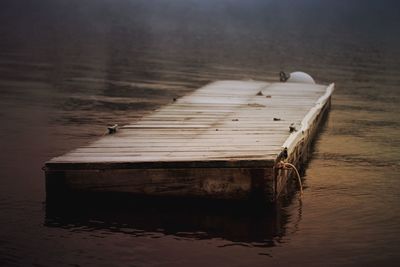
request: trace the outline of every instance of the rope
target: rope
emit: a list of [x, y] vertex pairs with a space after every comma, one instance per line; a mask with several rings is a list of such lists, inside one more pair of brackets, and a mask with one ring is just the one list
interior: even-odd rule
[[298, 180], [300, 192], [300, 195], [303, 195], [303, 188], [300, 175], [297, 169], [293, 164], [281, 161], [280, 164], [282, 164], [284, 168], [291, 168], [295, 170]]

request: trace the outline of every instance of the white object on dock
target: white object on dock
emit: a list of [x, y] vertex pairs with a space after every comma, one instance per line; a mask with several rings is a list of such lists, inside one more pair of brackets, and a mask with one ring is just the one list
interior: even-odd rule
[[[53, 159], [46, 163], [46, 186], [48, 195], [60, 192], [124, 192], [143, 195], [162, 196], [180, 196], [228, 199], [249, 199], [256, 195], [268, 201], [275, 201], [285, 189], [291, 170], [278, 170], [276, 166], [277, 158], [283, 147], [289, 148], [287, 161], [299, 167], [308, 158], [312, 140], [330, 105], [330, 99], [334, 85], [329, 86], [295, 82], [273, 83], [253, 81], [220, 81], [209, 84], [144, 117], [137, 122], [122, 127], [114, 134], [103, 137], [89, 145]], [[296, 131], [290, 132], [289, 125], [298, 125]]]
[[287, 82], [294, 83], [300, 83], [315, 84], [315, 82], [313, 78], [308, 74], [304, 72], [296, 71], [298, 72], [294, 72], [290, 73], [289, 77], [287, 80]]

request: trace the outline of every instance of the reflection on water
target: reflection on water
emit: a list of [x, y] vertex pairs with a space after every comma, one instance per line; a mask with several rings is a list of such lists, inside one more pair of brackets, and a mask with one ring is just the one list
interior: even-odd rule
[[[399, 5], [396, 0], [371, 1], [261, 0], [237, 1], [186, 0], [168, 1], [121, 0], [77, 1], [52, 0], [28, 1], [2, 0], [0, 6], [0, 145], [0, 265], [27, 265], [50, 266], [83, 265], [183, 266], [194, 265], [242, 266], [289, 265], [356, 265], [387, 266], [399, 263], [400, 205], [400, 123], [399, 119], [400, 85], [400, 34]], [[150, 205], [113, 205], [105, 199], [97, 203], [41, 204], [45, 198], [43, 173], [40, 169], [45, 161], [94, 140], [103, 134], [107, 124], [125, 124], [133, 122], [145, 114], [211, 81], [226, 79], [247, 79], [277, 81], [279, 70], [291, 71], [300, 70], [310, 73], [320, 83], [336, 82], [336, 88], [328, 121], [317, 141], [313, 155], [304, 176], [305, 191], [300, 204], [297, 197], [272, 210], [223, 208], [162, 207], [158, 204]]]
[[198, 240], [219, 238], [228, 241], [227, 245], [238, 245], [260, 247], [268, 247], [275, 246], [285, 234], [289, 216], [298, 216], [294, 219], [300, 224], [301, 213], [290, 215], [285, 210], [289, 203], [280, 203], [281, 206], [271, 206], [267, 207], [256, 203], [226, 202], [201, 200], [163, 199], [143, 199], [107, 195], [99, 197], [100, 196], [85, 197], [66, 202], [46, 202], [46, 216], [45, 225], [49, 227], [59, 227], [73, 231], [87, 231], [104, 230], [123, 233], [138, 236], [157, 236], [172, 235], [178, 238]]

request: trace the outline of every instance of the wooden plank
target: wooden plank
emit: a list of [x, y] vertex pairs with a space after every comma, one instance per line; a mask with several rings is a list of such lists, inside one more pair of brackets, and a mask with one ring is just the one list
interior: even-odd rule
[[[253, 81], [218, 81], [205, 86], [143, 117], [134, 123], [119, 128], [116, 134], [104, 137], [84, 147], [76, 149], [62, 156], [50, 160], [46, 165], [49, 183], [58, 177], [75, 190], [123, 191], [136, 193], [178, 195], [201, 195], [206, 194], [228, 198], [237, 195], [244, 196], [258, 190], [268, 198], [278, 196], [284, 189], [291, 172], [273, 171], [274, 163], [283, 146], [288, 146], [290, 160], [297, 164], [307, 155], [309, 146], [324, 113], [329, 105], [331, 91], [322, 85], [259, 82]], [[218, 189], [218, 195], [196, 186], [206, 179], [211, 179]], [[235, 178], [240, 176], [246, 186], [240, 194], [235, 193], [239, 185]], [[291, 134], [288, 127], [294, 123], [298, 130]]]
[[[178, 154], [174, 153], [173, 155], [156, 153], [152, 154], [149, 153], [135, 154], [124, 156], [123, 155], [114, 157], [104, 156], [95, 157], [91, 156], [85, 156], [79, 157], [66, 155], [61, 158], [54, 158], [51, 163], [59, 163], [59, 165], [47, 166], [51, 169], [63, 168], [63, 163], [104, 163], [106, 166], [109, 163], [121, 163], [132, 162], [130, 163], [142, 162], [151, 163], [148, 165], [152, 165], [151, 162], [159, 162], [161, 166], [163, 162], [176, 162], [207, 161], [215, 161], [213, 160], [227, 161], [232, 160], [232, 165], [239, 166], [238, 160], [252, 160], [265, 161], [272, 160], [276, 157], [276, 153], [269, 154], [261, 153], [245, 153], [232, 155], [231, 153], [212, 153], [206, 152], [204, 153], [186, 153]], [[190, 164], [186, 165], [190, 167]]]
[[123, 142], [106, 142], [93, 144], [85, 147], [90, 148], [96, 148], [119, 147], [123, 148], [126, 147], [165, 147], [180, 146], [184, 145], [190, 147], [196, 146], [207, 147], [213, 146], [216, 144], [221, 147], [249, 146], [269, 146], [274, 144], [281, 143], [286, 140], [283, 138], [276, 138], [268, 140], [254, 140], [250, 141], [246, 140], [240, 141], [234, 140], [218, 139], [212, 139], [206, 140], [207, 142], [194, 141], [188, 140], [186, 142], [176, 139], [178, 141], [171, 141], [167, 139], [162, 139], [155, 141], [150, 142], [144, 138], [142, 139], [136, 139], [129, 141]]
[[226, 168], [184, 168], [178, 169], [174, 168], [169, 170], [161, 169], [117, 169], [105, 170], [101, 172], [94, 170], [74, 170], [49, 173], [48, 175], [60, 176], [64, 176], [63, 186], [69, 190], [79, 191], [104, 192], [125, 192], [158, 196], [178, 196], [182, 195], [201, 196], [207, 195], [208, 197], [232, 199], [243, 198], [249, 198], [251, 192], [254, 188], [254, 183], [252, 179], [247, 179], [250, 177], [256, 178], [256, 176], [267, 177], [271, 175], [271, 170], [267, 168], [242, 168], [238, 169]]
[[186, 158], [179, 161], [173, 160], [154, 160], [157, 158], [151, 157], [146, 157], [139, 161], [129, 161], [107, 162], [79, 162], [73, 161], [69, 162], [65, 161], [58, 162], [55, 157], [51, 163], [51, 167], [46, 170], [47, 173], [67, 170], [95, 170], [99, 171], [111, 169], [159, 169], [182, 168], [256, 168], [261, 167], [263, 168], [267, 167], [269, 168], [273, 166], [274, 162], [274, 158], [270, 159], [254, 159], [250, 158], [242, 159], [213, 159], [209, 160], [201, 159], [199, 160], [194, 158], [190, 159]]
[[[107, 155], [107, 153], [119, 153], [115, 150], [120, 150], [121, 155], [132, 149], [141, 153], [154, 153], [162, 158], [163, 152], [170, 152], [169, 157], [178, 156], [180, 152], [191, 151], [186, 155], [194, 155], [198, 152], [228, 152], [237, 156], [239, 152], [251, 150], [255, 152], [268, 150], [276, 153], [288, 134], [289, 121], [273, 121], [274, 114], [284, 115], [277, 112], [284, 112], [290, 115], [291, 122], [302, 117], [300, 109], [306, 112], [310, 104], [320, 95], [314, 94], [325, 87], [315, 88], [304, 90], [297, 90], [298, 86], [294, 86], [295, 90], [286, 90], [287, 86], [271, 85], [265, 83], [233, 82], [218, 82], [204, 87], [166, 107], [160, 109], [153, 114], [143, 118], [134, 124], [124, 126], [118, 135], [119, 139], [105, 139], [88, 146], [88, 149], [104, 150], [98, 155]], [[204, 116], [201, 120], [188, 119], [186, 111], [199, 112], [193, 114]], [[165, 113], [174, 110], [175, 116], [183, 114], [183, 120], [176, 116], [173, 120]], [[80, 154], [80, 158], [89, 154], [73, 152], [68, 154], [69, 158]], [[261, 135], [257, 138], [253, 136], [240, 134], [242, 131], [246, 133], [250, 132]], [[264, 116], [268, 116], [269, 120], [261, 119], [260, 112], [265, 112]], [[210, 146], [219, 146], [212, 150], [203, 144], [205, 142]], [[228, 119], [245, 115], [247, 119]], [[271, 98], [264, 96], [256, 96], [260, 91]], [[236, 137], [233, 141], [227, 140], [226, 136]], [[274, 109], [271, 104], [278, 101], [278, 105]], [[211, 158], [219, 155], [209, 154]], [[92, 151], [93, 158], [93, 150], [77, 150], [81, 151]], [[144, 131], [141, 135], [136, 133]], [[292, 98], [296, 98], [295, 104]], [[137, 153], [131, 155], [137, 157]], [[212, 115], [205, 116], [207, 113]], [[218, 136], [217, 132], [221, 132]]]

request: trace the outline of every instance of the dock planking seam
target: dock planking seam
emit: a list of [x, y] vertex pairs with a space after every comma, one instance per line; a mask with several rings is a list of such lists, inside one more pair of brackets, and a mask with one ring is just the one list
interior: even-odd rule
[[[46, 177], [48, 193], [53, 184], [76, 190], [115, 191], [169, 195], [191, 195], [221, 198], [242, 198], [261, 190], [265, 199], [276, 199], [281, 193], [291, 172], [274, 170], [278, 155], [286, 145], [289, 150], [288, 161], [298, 164], [308, 157], [309, 146], [317, 128], [330, 103], [331, 87], [320, 85], [258, 82], [254, 81], [219, 81], [210, 84], [174, 101], [170, 104], [145, 115], [134, 123], [120, 127], [114, 135], [106, 136], [84, 147], [76, 149], [62, 156], [54, 158], [46, 163]], [[298, 131], [290, 132], [289, 127], [293, 123]]]

